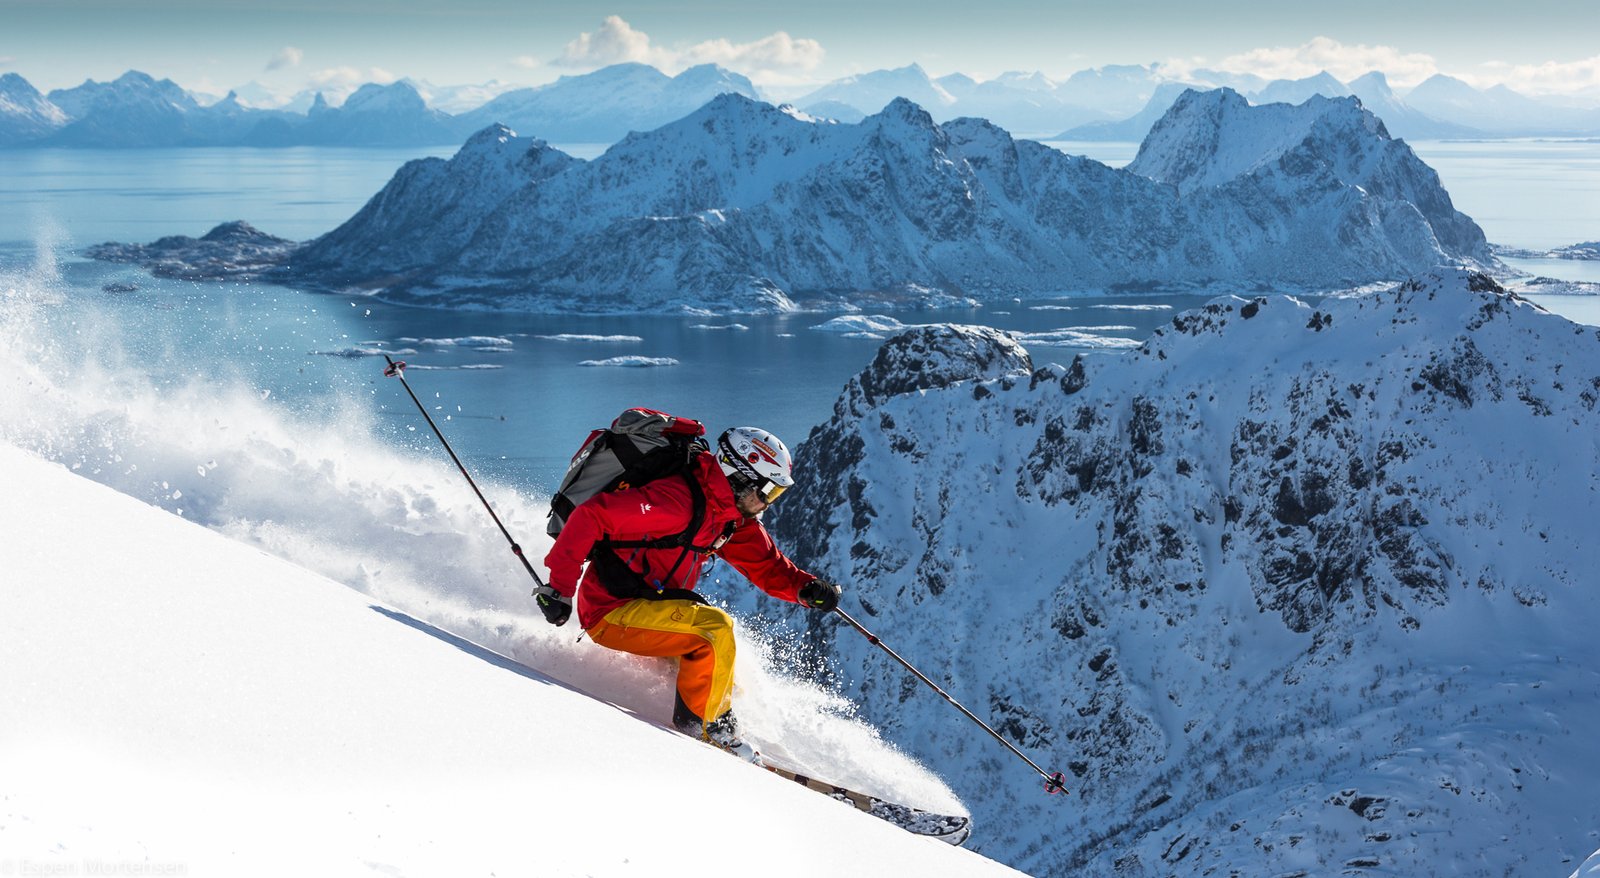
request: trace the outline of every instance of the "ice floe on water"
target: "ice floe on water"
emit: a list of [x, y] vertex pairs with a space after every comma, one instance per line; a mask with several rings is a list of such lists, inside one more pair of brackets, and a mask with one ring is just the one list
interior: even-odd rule
[[710, 324], [694, 324], [689, 328], [701, 330], [717, 330], [740, 331], [746, 331], [750, 328], [746, 325], [738, 323], [733, 323], [729, 324], [718, 325]]
[[1153, 311], [1172, 310], [1174, 306], [1167, 304], [1101, 304], [1079, 305], [1046, 305], [1029, 306], [1029, 310], [1036, 311], [1067, 311], [1085, 309], [1115, 310], [1126, 311]]
[[416, 338], [404, 337], [396, 340], [405, 343], [433, 347], [454, 347], [469, 348], [479, 351], [509, 351], [513, 346], [512, 340], [504, 337], [490, 336], [466, 336], [450, 338]]
[[675, 366], [680, 364], [677, 359], [669, 357], [649, 357], [632, 355], [596, 360], [587, 360], [579, 362], [579, 366], [610, 367], [625, 367], [642, 368]]
[[642, 337], [633, 335], [606, 335], [563, 333], [562, 334], [534, 335], [530, 337], [544, 340], [562, 342], [629, 343], [643, 342]]
[[307, 355], [320, 356], [328, 356], [354, 359], [363, 357], [415, 355], [418, 351], [413, 348], [388, 348], [380, 347], [381, 343], [364, 343], [363, 345], [325, 350], [310, 351]]

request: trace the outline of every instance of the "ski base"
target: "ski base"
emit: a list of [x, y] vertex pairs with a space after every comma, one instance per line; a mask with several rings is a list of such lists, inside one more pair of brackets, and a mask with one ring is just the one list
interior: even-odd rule
[[971, 836], [971, 818], [966, 816], [944, 815], [890, 802], [801, 774], [759, 757], [755, 764], [773, 773], [842, 802], [848, 803], [860, 810], [915, 834], [937, 839], [959, 847]]

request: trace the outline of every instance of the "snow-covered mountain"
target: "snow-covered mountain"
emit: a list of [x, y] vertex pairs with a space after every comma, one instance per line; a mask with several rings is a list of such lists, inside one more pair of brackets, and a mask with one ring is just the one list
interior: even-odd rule
[[[846, 77], [832, 82], [792, 102], [806, 111], [813, 105], [832, 100], [854, 107], [869, 115], [876, 113], [899, 97], [935, 112], [942, 113], [957, 104], [958, 98], [940, 84], [933, 81], [919, 64], [911, 64], [901, 68], [880, 70]], [[956, 79], [951, 82], [958, 88], [969, 93], [976, 83], [967, 78], [971, 85]]]
[[1144, 107], [1163, 83], [1171, 81], [1156, 65], [1107, 65], [1099, 68], [1091, 68], [1075, 72], [1059, 85], [1059, 93], [1063, 101], [1091, 108], [1111, 118], [1121, 118]]
[[461, 126], [447, 113], [428, 107], [415, 87], [410, 82], [400, 81], [388, 85], [364, 84], [336, 109], [320, 99], [314, 103], [303, 120], [272, 130], [258, 131], [247, 140], [255, 145], [420, 146], [454, 142]]
[[[27, 145], [92, 147], [356, 145], [367, 146], [416, 146], [458, 142], [462, 128], [449, 114], [428, 108], [416, 89], [408, 82], [364, 85], [336, 109], [319, 98], [306, 113], [251, 107], [235, 91], [207, 106], [170, 80], [157, 80], [139, 71], [130, 71], [109, 84], [90, 81], [74, 88], [52, 91], [48, 102], [63, 114], [60, 123], [22, 139], [0, 140], [0, 145]], [[5, 99], [0, 97], [0, 120], [10, 115], [3, 112]]]
[[[1327, 245], [1346, 249], [1365, 246], [1405, 248], [1418, 245], [1485, 261], [1487, 247], [1481, 228], [1454, 209], [1436, 174], [1403, 143], [1389, 138], [1381, 122], [1354, 99], [1313, 98], [1300, 105], [1275, 104], [1253, 107], [1230, 89], [1209, 92], [1186, 92], [1152, 130], [1127, 170], [1177, 187], [1183, 195], [1209, 195], [1238, 203], [1255, 204], [1295, 193], [1296, 200], [1328, 199], [1322, 214], [1327, 223], [1320, 230]], [[1360, 207], [1348, 200], [1353, 191], [1326, 188], [1329, 179], [1359, 189], [1364, 199]], [[1389, 227], [1388, 234], [1359, 243], [1362, 227]], [[1383, 199], [1378, 203], [1364, 202], [1373, 195]]]
[[697, 65], [670, 77], [650, 65], [626, 62], [577, 76], [565, 76], [548, 85], [505, 92], [482, 106], [458, 116], [458, 131], [473, 131], [498, 124], [548, 140], [612, 143], [632, 132], [651, 130], [687, 115], [722, 93], [733, 93], [758, 101], [762, 97], [748, 78], [716, 65]]
[[1594, 133], [1594, 113], [1578, 109], [1553, 105], [1524, 96], [1502, 85], [1480, 90], [1458, 79], [1442, 74], [1436, 74], [1419, 84], [1404, 96], [1406, 104], [1434, 118], [1474, 128], [1500, 136]]
[[1372, 71], [1350, 82], [1348, 90], [1360, 99], [1364, 107], [1380, 118], [1393, 136], [1409, 140], [1467, 138], [1481, 136], [1483, 132], [1465, 125], [1437, 120], [1403, 101], [1395, 95], [1382, 72]]
[[[1058, 83], [1039, 73], [1009, 72], [981, 82], [960, 72], [933, 79], [918, 64], [896, 69], [875, 71], [837, 80], [793, 101], [808, 113], [848, 121], [875, 113], [897, 98], [904, 98], [926, 109], [935, 121], [942, 123], [963, 117], [983, 118], [1003, 128], [1029, 136], [1042, 135], [1074, 125], [1111, 118], [1124, 98], [1123, 91], [1140, 85], [1127, 83], [1113, 71], [1141, 70], [1145, 68], [1108, 68], [1082, 72], [1065, 83]], [[857, 115], [839, 111], [842, 106], [854, 109]]]
[[916, 329], [888, 341], [797, 451], [797, 483], [768, 520], [800, 562], [846, 583], [846, 605], [887, 642], [1047, 767], [1074, 775], [1069, 798], [1043, 796], [1038, 777], [847, 627], [826, 618], [811, 631], [840, 662], [846, 693], [935, 764], [969, 766], [955, 782], [976, 816], [1008, 827], [979, 849], [1037, 875], [1384, 874], [1568, 875], [1597, 845], [1599, 768], [1589, 733], [1600, 721], [1600, 669], [1592, 642], [1600, 617], [1594, 521], [1600, 516], [1600, 334], [1503, 293], [1483, 275], [1443, 273], [1382, 293], [1305, 304], [1288, 297], [1224, 298], [1180, 316], [1131, 354], [1080, 356], [1066, 367], [1042, 364], [997, 330], [947, 326]]
[[1157, 86], [1144, 108], [1132, 116], [1121, 120], [1092, 122], [1071, 128], [1054, 136], [1049, 140], [1110, 141], [1142, 142], [1158, 120], [1166, 113], [1182, 94], [1194, 87], [1183, 83], [1169, 82]]
[[0, 74], [0, 146], [7, 146], [41, 139], [66, 124], [68, 120], [66, 114], [36, 89], [24, 77], [14, 73]]
[[[593, 162], [564, 162], [545, 145], [496, 128], [476, 136], [448, 163], [433, 158], [408, 166], [356, 217], [298, 252], [289, 271], [300, 281], [331, 287], [363, 286], [415, 301], [534, 309], [651, 310], [692, 307], [740, 310], [788, 309], [798, 300], [835, 304], [876, 296], [917, 300], [931, 292], [983, 297], [1073, 289], [1279, 283], [1329, 288], [1400, 277], [1438, 265], [1490, 260], [1481, 231], [1451, 206], [1435, 175], [1352, 99], [1252, 109], [1233, 92], [1185, 95], [1159, 124], [1129, 170], [1118, 170], [1011, 136], [983, 120], [963, 119], [939, 127], [921, 108], [901, 99], [857, 125], [836, 124], [734, 95], [723, 95], [685, 119], [623, 141]], [[456, 230], [444, 236], [421, 216]]]
[[6, 815], [0, 839], [9, 872], [59, 874], [117, 866], [192, 875], [350, 874], [604, 876], [705, 874], [708, 858], [723, 873], [753, 875], [879, 874], [1016, 875], [1012, 870], [963, 850], [922, 839], [687, 739], [328, 579], [90, 481], [9, 445], [0, 444], [0, 467], [7, 473], [7, 502], [0, 505], [0, 589], [10, 632], [1, 641], [0, 771], [6, 778]]
[[1251, 102], [1256, 104], [1277, 103], [1300, 104], [1315, 96], [1330, 97], [1344, 97], [1353, 93], [1346, 85], [1325, 71], [1309, 77], [1296, 80], [1273, 80], [1251, 96]]
[[291, 125], [301, 117], [281, 111], [252, 109], [241, 105], [234, 92], [206, 107], [172, 80], [157, 80], [139, 71], [129, 71], [111, 83], [88, 81], [77, 87], [50, 92], [50, 100], [64, 111], [70, 122], [34, 144], [49, 146], [98, 147], [209, 146], [250, 143], [257, 130], [265, 126]]
[[196, 130], [195, 121], [205, 116], [205, 109], [189, 94], [170, 80], [157, 80], [139, 71], [129, 71], [110, 83], [87, 81], [77, 87], [52, 91], [48, 98], [72, 120], [42, 140], [43, 145], [64, 146], [169, 146], [204, 138], [204, 126]]
[[[1462, 125], [1439, 121], [1410, 106], [1394, 95], [1382, 73], [1374, 71], [1346, 85], [1325, 72], [1302, 80], [1276, 80], [1242, 92], [1254, 104], [1279, 103], [1301, 104], [1315, 96], [1341, 97], [1353, 94], [1360, 98], [1363, 107], [1378, 117], [1393, 136], [1411, 140], [1485, 136], [1484, 132]], [[1136, 115], [1119, 121], [1094, 123], [1067, 130], [1052, 139], [1103, 141], [1142, 141], [1154, 124], [1185, 88], [1181, 83], [1167, 82], [1158, 86], [1149, 103]]]

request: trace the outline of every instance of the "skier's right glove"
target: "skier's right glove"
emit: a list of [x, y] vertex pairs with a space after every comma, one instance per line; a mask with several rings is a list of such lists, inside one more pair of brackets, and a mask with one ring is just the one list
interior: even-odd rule
[[570, 618], [572, 607], [571, 599], [564, 596], [548, 585], [541, 585], [534, 591], [535, 601], [548, 623], [558, 627], [563, 626]]
[[824, 612], [831, 612], [837, 608], [841, 592], [841, 587], [834, 583], [820, 579], [810, 581], [800, 588], [798, 596], [801, 604], [806, 607]]

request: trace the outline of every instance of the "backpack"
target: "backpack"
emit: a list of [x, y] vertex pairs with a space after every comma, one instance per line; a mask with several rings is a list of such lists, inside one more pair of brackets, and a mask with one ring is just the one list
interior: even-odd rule
[[[691, 493], [692, 511], [688, 527], [680, 534], [648, 540], [620, 541], [602, 537], [589, 556], [590, 564], [598, 564], [602, 587], [617, 597], [652, 599], [686, 599], [705, 605], [705, 599], [691, 590], [661, 587], [689, 555], [715, 551], [727, 537], [727, 532], [710, 546], [694, 546], [692, 541], [704, 520], [706, 505], [704, 491], [689, 467], [695, 454], [709, 452], [702, 423], [648, 409], [634, 408], [623, 411], [608, 429], [593, 430], [573, 458], [558, 490], [553, 494], [546, 532], [552, 537], [558, 536], [576, 506], [600, 493], [635, 487], [675, 475], [683, 475]], [[652, 582], [631, 569], [613, 550], [625, 548], [679, 548], [684, 549], [666, 575]]]
[[[553, 538], [560, 534], [566, 521], [576, 507], [596, 494], [634, 487], [687, 471], [693, 454], [709, 450], [701, 423], [650, 409], [632, 408], [621, 413], [607, 429], [593, 430], [573, 458], [559, 488], [552, 497], [546, 532]], [[650, 542], [666, 546], [686, 544], [703, 519], [704, 499], [696, 480], [690, 476], [689, 481], [695, 502], [695, 511], [689, 532], [678, 537]]]

